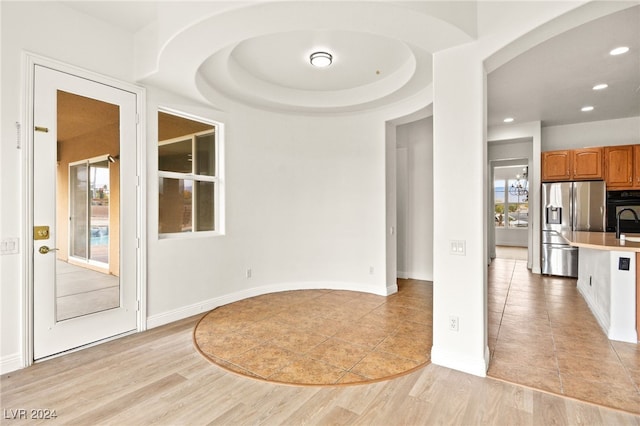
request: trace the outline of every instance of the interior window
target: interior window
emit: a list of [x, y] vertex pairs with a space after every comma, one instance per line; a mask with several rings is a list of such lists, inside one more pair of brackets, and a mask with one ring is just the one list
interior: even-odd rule
[[220, 231], [219, 221], [220, 195], [219, 156], [219, 126], [211, 122], [201, 121], [171, 113], [160, 111], [158, 115], [158, 131], [159, 137], [158, 158], [159, 180], [159, 234], [167, 234], [188, 233], [206, 231]]

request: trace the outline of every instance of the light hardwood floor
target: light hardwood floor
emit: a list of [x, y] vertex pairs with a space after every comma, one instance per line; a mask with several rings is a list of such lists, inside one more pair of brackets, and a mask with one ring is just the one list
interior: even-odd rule
[[[415, 372], [389, 381], [345, 387], [299, 387], [258, 381], [223, 370], [204, 359], [194, 348], [191, 334], [199, 316], [46, 361], [0, 377], [0, 407], [2, 411], [2, 424], [28, 424], [30, 420], [12, 420], [12, 416], [31, 415], [31, 410], [55, 410], [56, 418], [45, 423], [86, 425], [103, 424], [133, 425], [148, 424], [173, 425], [216, 424], [344, 424], [389, 425], [446, 424], [545, 425], [549, 424], [640, 425], [640, 417], [489, 378], [480, 378], [434, 365], [429, 365]], [[492, 352], [497, 340], [492, 338]]]
[[[195, 317], [46, 361], [1, 377], [1, 406], [4, 418], [23, 408], [29, 417], [32, 409], [56, 410], [57, 418], [42, 424], [186, 425], [309, 424], [416, 425], [421, 424], [475, 425], [479, 424], [512, 425], [585, 424], [596, 425], [640, 425], [638, 417], [488, 378], [481, 378], [433, 365], [390, 381], [345, 387], [299, 387], [261, 382], [225, 371], [207, 361], [193, 348], [192, 331], [199, 317]], [[14, 425], [33, 423], [29, 420], [11, 420], [3, 418], [2, 423]]]

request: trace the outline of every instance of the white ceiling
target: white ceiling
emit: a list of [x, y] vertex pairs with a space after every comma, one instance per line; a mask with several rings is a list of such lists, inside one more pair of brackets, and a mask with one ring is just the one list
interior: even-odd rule
[[[513, 117], [516, 122], [542, 121], [543, 127], [566, 124], [640, 116], [640, 5], [595, 20], [559, 35], [534, 47], [488, 74], [488, 125], [502, 125], [505, 117]], [[629, 46], [631, 51], [623, 55], [610, 56], [608, 51], [619, 46]], [[603, 91], [593, 91], [592, 86], [604, 82], [610, 86]], [[587, 105], [594, 106], [594, 111], [582, 113], [581, 108]]]
[[[188, 30], [179, 35], [174, 52], [169, 45], [164, 51], [168, 63], [189, 63], [194, 52], [205, 59], [197, 63], [197, 68], [164, 73], [161, 66], [157, 82], [169, 84], [178, 80], [192, 80], [195, 74], [201, 80], [200, 95], [213, 98], [218, 93], [255, 106], [282, 110], [326, 112], [366, 109], [401, 100], [421, 91], [431, 83], [431, 53], [462, 42], [474, 31], [476, 2], [383, 2], [367, 3], [366, 11], [356, 2], [325, 2], [303, 3], [259, 2], [260, 14], [264, 19], [259, 29], [247, 24], [242, 13], [224, 15], [225, 26], [234, 19], [244, 24], [243, 31], [246, 35], [219, 45], [214, 29], [223, 22], [212, 19], [201, 23], [198, 35], [208, 34], [206, 44], [198, 45], [198, 39], [187, 40]], [[544, 126], [640, 116], [640, 6], [636, 6], [583, 25], [542, 43], [491, 72], [488, 77], [488, 125], [499, 125], [506, 116], [515, 117], [515, 122], [542, 121]], [[67, 6], [134, 33], [155, 21], [158, 5], [155, 1], [65, 1]], [[326, 69], [315, 69], [308, 64], [308, 55], [315, 49], [330, 50], [334, 55], [334, 64]], [[617, 57], [608, 56], [608, 50], [619, 45], [630, 46], [630, 53]], [[595, 93], [590, 87], [601, 82], [609, 83], [609, 89]], [[594, 111], [585, 114], [579, 110], [583, 105], [594, 105]], [[290, 10], [289, 19], [282, 19], [282, 12]], [[189, 42], [193, 49], [179, 48]]]
[[76, 0], [72, 1], [61, 1], [61, 3], [76, 10], [128, 31], [134, 33], [156, 20], [157, 16], [157, 3], [154, 1], [121, 1], [109, 0], [101, 1], [91, 1]]
[[[231, 54], [232, 60], [249, 74], [270, 84], [293, 89], [322, 91], [329, 90], [343, 90], [375, 83], [386, 76], [391, 75], [411, 60], [412, 53], [402, 42], [372, 34], [344, 31], [298, 31], [272, 34], [243, 41], [236, 46]], [[310, 54], [319, 51], [331, 52], [334, 61], [328, 68], [316, 68], [310, 64]], [[375, 45], [375, 55], [370, 54], [361, 47]], [[298, 72], [290, 73], [295, 68]]]
[[[362, 32], [334, 30], [301, 30], [289, 32], [281, 32], [247, 39], [229, 48], [219, 50], [208, 58], [198, 70], [198, 74], [211, 89], [243, 102], [269, 108], [298, 111], [302, 110], [323, 112], [342, 110], [357, 110], [368, 104], [373, 104], [407, 91], [409, 87], [419, 88], [427, 86], [431, 80], [431, 55], [420, 49], [410, 49], [404, 42], [388, 37]], [[329, 52], [333, 57], [333, 63], [324, 69], [310, 65], [310, 55], [318, 51]]]

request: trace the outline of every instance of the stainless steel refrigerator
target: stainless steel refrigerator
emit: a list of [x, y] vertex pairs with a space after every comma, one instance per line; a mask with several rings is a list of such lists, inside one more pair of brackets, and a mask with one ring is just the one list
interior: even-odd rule
[[606, 224], [605, 206], [606, 200], [606, 188], [604, 181], [583, 181], [579, 182], [542, 183], [542, 251], [542, 274], [572, 277], [578, 277], [578, 248], [570, 246], [560, 234], [565, 231], [581, 231], [604, 232]]

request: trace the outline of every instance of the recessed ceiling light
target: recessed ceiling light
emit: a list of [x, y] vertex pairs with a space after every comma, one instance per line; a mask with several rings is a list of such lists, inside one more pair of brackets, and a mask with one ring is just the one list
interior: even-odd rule
[[594, 86], [593, 85], [593, 90], [602, 90], [607, 88], [608, 86], [608, 84], [604, 83], [600, 84], [598, 84]]
[[615, 48], [609, 52], [611, 56], [612, 55], [618, 55], [623, 54], [629, 51], [629, 47], [623, 46]]
[[331, 65], [332, 61], [332, 54], [325, 52], [319, 51], [311, 54], [310, 57], [310, 63], [316, 67], [322, 68]]
[[504, 119], [503, 122], [506, 123], [510, 123], [514, 121], [514, 118], [510, 117], [508, 117]]
[[588, 112], [594, 110], [594, 107], [592, 106], [585, 106], [581, 108], [581, 111], [584, 112]]

